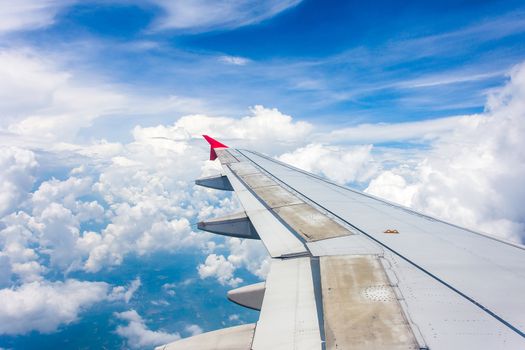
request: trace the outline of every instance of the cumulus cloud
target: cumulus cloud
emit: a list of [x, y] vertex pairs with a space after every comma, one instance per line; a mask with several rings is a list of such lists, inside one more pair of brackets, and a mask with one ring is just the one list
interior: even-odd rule
[[38, 165], [33, 152], [15, 147], [0, 147], [0, 217], [7, 214], [15, 209], [26, 198], [28, 193], [31, 189], [35, 180], [35, 171]]
[[180, 335], [177, 333], [169, 333], [161, 331], [153, 331], [148, 328], [145, 322], [142, 318], [134, 309], [127, 311], [114, 314], [119, 319], [128, 323], [125, 325], [121, 325], [117, 327], [116, 332], [117, 334], [126, 339], [127, 344], [130, 348], [139, 349], [137, 348], [151, 347], [172, 342], [180, 339]]
[[92, 182], [91, 178], [83, 178], [71, 177], [63, 181], [53, 179], [42, 182], [37, 190], [31, 194], [27, 193], [26, 211], [17, 211], [0, 219], [6, 228], [0, 230], [0, 254], [7, 257], [11, 263], [11, 272], [24, 281], [38, 280], [40, 275], [48, 269], [40, 263], [43, 257], [49, 257], [50, 267], [57, 268], [61, 271], [67, 271], [81, 268], [84, 256], [85, 240], [91, 238], [90, 234], [83, 235], [80, 229], [82, 223], [93, 221], [103, 222], [106, 210], [96, 201], [83, 201], [78, 198], [91, 193]]
[[37, 331], [43, 333], [49, 333], [54, 332], [61, 326], [69, 324], [78, 320], [80, 314], [98, 302], [122, 300], [128, 303], [135, 291], [140, 287], [140, 279], [137, 278], [129, 283], [128, 287], [120, 286], [111, 287], [107, 282], [80, 281], [75, 279], [51, 282], [46, 280], [36, 281], [25, 283], [15, 287], [0, 289], [0, 298], [2, 302], [0, 306], [0, 334], [12, 335], [25, 334], [32, 331]]
[[[240, 206], [227, 194], [195, 187], [192, 181], [200, 176], [218, 172], [217, 164], [205, 160], [205, 145], [192, 142], [187, 131], [177, 126], [171, 127], [160, 126], [147, 128], [137, 127], [133, 130], [134, 142], [116, 147], [103, 147], [102, 153], [92, 154], [83, 151], [91, 146], [66, 150], [92, 159], [92, 166], [88, 172], [85, 167], [78, 166], [70, 172], [70, 176], [63, 180], [52, 178], [42, 182], [34, 192], [30, 193], [31, 180], [16, 193], [19, 198], [26, 198], [24, 210], [0, 218], [6, 227], [0, 227], [0, 245], [4, 268], [9, 268], [10, 275], [24, 281], [38, 280], [48, 267], [55, 268], [63, 272], [81, 269], [91, 272], [96, 272], [105, 267], [120, 264], [128, 253], [147, 254], [161, 250], [173, 250], [199, 245], [206, 249], [209, 235], [193, 232], [190, 222], [231, 211]], [[29, 151], [16, 150], [16, 154], [26, 155], [24, 163], [15, 161], [15, 156], [5, 158], [23, 170], [17, 171], [15, 166], [6, 166], [4, 172], [0, 171], [0, 176], [22, 182], [25, 176], [30, 178], [35, 156]], [[103, 227], [96, 231], [82, 230], [93, 223]], [[6, 201], [10, 212], [18, 206], [11, 201]], [[43, 257], [49, 257], [51, 265], [45, 266], [41, 264]], [[8, 283], [10, 276], [2, 283]], [[11, 232], [19, 232], [15, 237]]]
[[294, 151], [279, 156], [279, 160], [310, 172], [317, 173], [340, 183], [359, 182], [363, 182], [369, 179], [377, 170], [378, 165], [374, 163], [372, 153], [372, 145], [368, 145], [348, 147], [343, 147], [318, 144], [308, 144], [307, 146], [299, 148]]
[[200, 278], [215, 277], [220, 284], [236, 287], [244, 281], [240, 278], [235, 276], [235, 272], [240, 268], [244, 268], [261, 279], [265, 278], [269, 269], [269, 257], [264, 247], [260, 241], [246, 240], [235, 238], [228, 238], [226, 242], [229, 253], [227, 257], [213, 253], [208, 255], [204, 263], [197, 267]]
[[17, 334], [23, 334], [33, 330], [45, 333], [54, 332], [61, 324], [68, 324], [77, 320], [79, 313], [94, 304], [105, 299], [108, 287], [105, 282], [89, 282], [73, 280], [67, 280], [63, 282], [31, 282], [15, 288], [0, 289], [0, 325], [0, 334], [12, 335]]
[[228, 261], [232, 263], [235, 268], [245, 268], [250, 272], [261, 279], [265, 279], [269, 269], [269, 261], [270, 259], [264, 246], [260, 241], [252, 240], [246, 240], [235, 238], [228, 238], [227, 243], [227, 247], [229, 251]]
[[213, 253], [207, 256], [204, 264], [201, 264], [197, 267], [199, 275], [202, 279], [210, 277], [216, 277], [219, 283], [223, 285], [229, 285], [233, 287], [237, 286], [244, 281], [238, 277], [234, 277], [235, 267], [232, 262], [228, 260], [222, 255], [217, 255]]
[[181, 128], [187, 131], [191, 135], [198, 138], [202, 134], [208, 134], [225, 141], [230, 140], [235, 143], [235, 147], [248, 147], [264, 152], [275, 154], [296, 147], [298, 143], [302, 142], [303, 138], [312, 132], [313, 126], [311, 123], [303, 121], [294, 121], [292, 117], [283, 113], [275, 108], [271, 109], [258, 105], [250, 109], [251, 114], [239, 119], [224, 117], [212, 117], [204, 115], [191, 115], [182, 117], [174, 124], [173, 128]]
[[272, 17], [285, 10], [295, 6], [301, 2], [301, 0], [293, 0], [279, 1], [273, 0], [261, 2], [252, 0], [248, 1], [214, 1], [206, 0], [188, 1], [150, 0], [165, 10], [164, 15], [155, 22], [154, 29], [158, 30], [167, 29], [191, 30], [200, 32], [218, 29], [231, 29], [256, 23]]
[[12, 282], [18, 280], [25, 282], [37, 281], [42, 279], [42, 274], [46, 272], [47, 268], [40, 262], [40, 256], [38, 252], [35, 248], [35, 243], [38, 239], [34, 236], [33, 232], [38, 229], [38, 225], [33, 218], [24, 212], [10, 214], [3, 218], [0, 222], [4, 226], [0, 231], [0, 262], [3, 267], [0, 279], [0, 287], [7, 286]]
[[200, 326], [193, 324], [185, 327], [185, 331], [189, 333], [192, 336], [197, 335], [203, 333], [203, 329]]
[[137, 139], [134, 143], [127, 145], [118, 162], [114, 162], [102, 170], [98, 180], [93, 186], [93, 190], [102, 196], [109, 208], [107, 213], [110, 223], [99, 233], [90, 234], [85, 246], [89, 255], [84, 268], [94, 272], [107, 265], [120, 264], [124, 256], [130, 252], [145, 254], [161, 250], [171, 250], [204, 244], [208, 236], [204, 234], [198, 234], [193, 231], [190, 222], [203, 211], [213, 213], [222, 203], [226, 208], [232, 203], [223, 195], [200, 189], [194, 190], [193, 180], [201, 176], [202, 149], [196, 148], [186, 141], [175, 141], [145, 137], [156, 133], [146, 128], [140, 128], [133, 131]]
[[122, 300], [126, 303], [130, 303], [129, 302], [135, 293], [140, 287], [142, 285], [141, 281], [139, 277], [138, 277], [129, 284], [127, 288], [123, 286], [117, 286], [112, 289], [108, 297], [108, 300]]
[[367, 192], [397, 201], [417, 209], [468, 227], [491, 233], [520, 242], [525, 241], [525, 210], [521, 203], [525, 197], [525, 190], [522, 184], [525, 173], [525, 138], [525, 65], [516, 66], [511, 72], [509, 81], [503, 88], [489, 96], [485, 113], [471, 117], [469, 123], [458, 123], [452, 132], [443, 135], [433, 143], [432, 148], [420, 162], [412, 166], [405, 164], [383, 173], [371, 181]]

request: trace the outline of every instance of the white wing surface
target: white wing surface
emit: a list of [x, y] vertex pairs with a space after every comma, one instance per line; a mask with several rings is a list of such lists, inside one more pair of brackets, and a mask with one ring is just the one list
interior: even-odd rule
[[[230, 292], [228, 297], [238, 304], [261, 310], [258, 322], [239, 330], [231, 328], [230, 339], [242, 338], [240, 349], [525, 349], [525, 247], [453, 225], [400, 206], [342, 186], [255, 152], [230, 148], [206, 135], [211, 147], [210, 159], [219, 158], [224, 174], [196, 182], [217, 189], [234, 190], [244, 209], [244, 213], [199, 224], [200, 228], [221, 234], [261, 240], [272, 259], [269, 273], [265, 284], [245, 287]], [[202, 341], [195, 337], [163, 346], [159, 349], [229, 349], [208, 341], [203, 348]]]

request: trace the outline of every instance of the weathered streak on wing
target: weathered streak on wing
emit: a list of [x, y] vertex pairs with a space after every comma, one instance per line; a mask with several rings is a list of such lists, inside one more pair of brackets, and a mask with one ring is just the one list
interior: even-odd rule
[[311, 242], [306, 243], [310, 253], [314, 256], [352, 255], [364, 255], [369, 254], [376, 255], [380, 255], [384, 254], [384, 249], [380, 246], [371, 241], [362, 235], [358, 234], [354, 234], [348, 236], [338, 237]]
[[230, 153], [232, 152], [223, 152], [219, 149], [218, 148], [216, 152], [221, 164], [227, 164], [236, 163], [239, 161], [238, 160], [235, 156]]
[[276, 185], [274, 186], [260, 187], [253, 189], [256, 194], [272, 209], [296, 204], [300, 204], [303, 202], [291, 193], [280, 186]]
[[320, 270], [321, 274], [325, 329], [327, 350], [344, 349], [419, 349], [419, 346], [405, 317], [393, 288], [390, 284], [379, 258], [374, 256], [330, 256], [320, 258]]
[[268, 177], [265, 175], [259, 173], [255, 174], [254, 174], [242, 176], [242, 178], [250, 188], [255, 189], [261, 187], [272, 186], [276, 185], [276, 182], [272, 180]]
[[[342, 226], [301, 199], [294, 194], [277, 183], [238, 153], [235, 157], [239, 162], [227, 163], [222, 163], [222, 159], [228, 159], [222, 154], [229, 153], [234, 153], [233, 157], [237, 151], [230, 149], [216, 150], [227, 176], [244, 206], [246, 201], [256, 198], [267, 211], [271, 213], [277, 218], [288, 225], [289, 236], [294, 235], [304, 241], [313, 241], [353, 234], [350, 230]], [[262, 234], [261, 238], [266, 246], [265, 238], [270, 239], [269, 235]], [[271, 233], [272, 238], [277, 234]], [[285, 238], [291, 242], [292, 238]], [[244, 190], [249, 191], [240, 194]], [[295, 250], [289, 254], [295, 254]], [[261, 231], [266, 228], [260, 227]], [[248, 214], [253, 221], [252, 216]]]
[[295, 230], [309, 241], [316, 241], [336, 237], [351, 235], [351, 232], [309, 205], [301, 202], [300, 204], [283, 206], [275, 209], [275, 211], [279, 217]]
[[[443, 222], [335, 184], [253, 152], [239, 151], [278, 181], [300, 194], [303, 199], [321, 207], [331, 214], [358, 229], [363, 235], [394, 253], [394, 256], [409, 263], [411, 271], [426, 275], [436, 281], [440, 287], [452, 292], [466, 303], [473, 305], [477, 311], [472, 314], [473, 319], [490, 319], [504, 328], [503, 332], [500, 327], [492, 326], [502, 334], [506, 334], [501, 343], [524, 345], [525, 315], [525, 299], [522, 294], [525, 289], [525, 252], [523, 248], [484, 236]], [[453, 334], [449, 338], [459, 337], [475, 339], [475, 336]], [[397, 229], [400, 234], [385, 234], [384, 230]], [[417, 314], [419, 312], [409, 304], [408, 308], [410, 312]], [[434, 302], [430, 293], [428, 303]]]

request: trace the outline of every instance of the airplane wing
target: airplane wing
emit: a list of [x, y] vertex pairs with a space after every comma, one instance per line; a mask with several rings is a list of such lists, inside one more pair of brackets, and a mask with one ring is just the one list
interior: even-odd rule
[[231, 148], [205, 135], [211, 147], [210, 159], [218, 158], [223, 168], [222, 175], [196, 180], [198, 185], [235, 192], [244, 208], [244, 212], [199, 223], [199, 228], [220, 234], [249, 239], [260, 239], [271, 257], [270, 271], [265, 282], [242, 287], [228, 292], [228, 298], [238, 304], [261, 311], [257, 323], [224, 329], [181, 340], [158, 348], [167, 350], [190, 349], [216, 350], [233, 349], [525, 349], [525, 247], [463, 228], [337, 184], [256, 152]]

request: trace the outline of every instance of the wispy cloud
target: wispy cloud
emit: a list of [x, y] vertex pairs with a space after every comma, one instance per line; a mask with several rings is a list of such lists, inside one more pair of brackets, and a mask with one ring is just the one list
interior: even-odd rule
[[76, 0], [18, 0], [16, 1], [0, 1], [0, 35], [8, 32], [31, 30], [46, 27], [54, 23], [56, 15], [64, 8], [74, 3]]
[[499, 70], [491, 72], [485, 72], [479, 73], [460, 70], [455, 70], [453, 71], [446, 71], [436, 75], [429, 74], [429, 75], [411, 80], [402, 81], [396, 86], [406, 88], [419, 88], [434, 87], [444, 85], [448, 85], [482, 81], [496, 77], [502, 77], [506, 74], [506, 70]]
[[193, 1], [183, 0], [179, 1], [161, 0], [150, 0], [154, 3], [161, 7], [164, 11], [164, 15], [156, 20], [153, 26], [153, 30], [164, 30], [168, 29], [187, 30], [194, 32], [201, 32], [219, 29], [229, 29], [236, 28], [260, 22], [299, 4], [303, 0], [287, 0], [283, 1], [273, 0], [261, 2], [252, 0], [248, 1], [242, 1], [238, 0], [230, 1], [223, 1], [201, 0]]
[[109, 81], [100, 74], [92, 71], [89, 78], [82, 73], [70, 68], [66, 68], [67, 64], [46, 53], [28, 49], [0, 49], [0, 108], [2, 112], [2, 119], [0, 123], [0, 131], [9, 136], [17, 135], [35, 139], [71, 141], [76, 137], [80, 129], [89, 127], [98, 119], [135, 115], [166, 115], [202, 111], [205, 107], [200, 99], [172, 94], [146, 96], [142, 91], [127, 89], [121, 85]]
[[378, 143], [408, 141], [431, 141], [445, 134], [450, 133], [461, 125], [475, 125], [480, 122], [480, 116], [474, 115], [433, 119], [424, 121], [409, 122], [388, 124], [389, 123], [367, 124], [360, 124], [354, 127], [343, 128], [314, 138], [316, 141], [328, 143], [348, 143], [352, 144], [367, 143]]
[[227, 55], [219, 57], [219, 59], [220, 61], [228, 64], [238, 65], [243, 66], [241, 65], [245, 65], [250, 61], [249, 59], [237, 56], [225, 56]]

